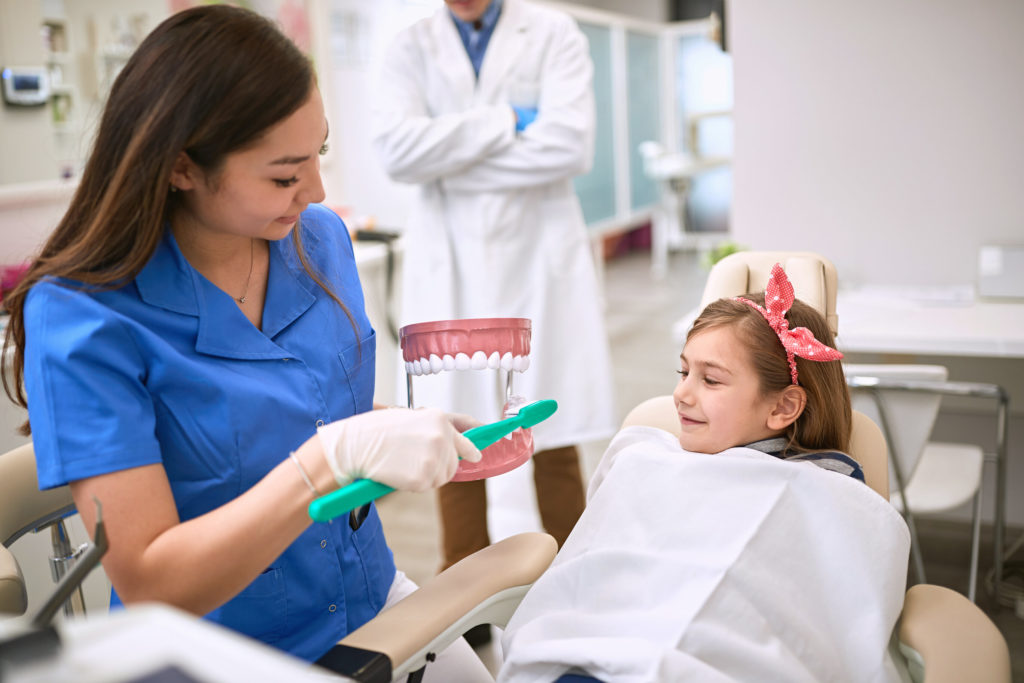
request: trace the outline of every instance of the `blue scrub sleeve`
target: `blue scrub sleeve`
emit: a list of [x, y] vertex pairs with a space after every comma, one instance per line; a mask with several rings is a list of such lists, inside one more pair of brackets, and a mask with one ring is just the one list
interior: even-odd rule
[[125, 319], [92, 299], [89, 295], [50, 281], [43, 281], [32, 287], [25, 304], [26, 349], [25, 354], [25, 385], [41, 490], [84, 478], [161, 461], [160, 448], [155, 436], [154, 406], [144, 384], [147, 369]]

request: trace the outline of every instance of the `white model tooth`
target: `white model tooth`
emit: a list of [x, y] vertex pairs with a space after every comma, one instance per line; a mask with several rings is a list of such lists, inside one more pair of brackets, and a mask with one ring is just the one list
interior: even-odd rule
[[488, 360], [487, 365], [489, 369], [497, 369], [500, 367], [501, 355], [496, 351], [489, 356]]
[[500, 362], [500, 366], [502, 370], [507, 371], [512, 369], [513, 365], [513, 357], [511, 352], [506, 352], [501, 358]]
[[521, 372], [524, 372], [529, 368], [530, 364], [530, 357], [528, 356], [523, 356], [523, 363]]
[[431, 354], [429, 359], [429, 363], [431, 372], [435, 374], [440, 373], [443, 368], [443, 361], [439, 356], [435, 354]]
[[517, 355], [513, 357], [512, 366], [513, 370], [522, 372], [522, 356]]
[[455, 368], [458, 370], [466, 370], [470, 369], [471, 365], [471, 361], [469, 356], [462, 352], [456, 353], [455, 362]]
[[413, 365], [413, 363], [409, 361], [406, 361], [405, 364], [407, 374], [414, 374]]
[[471, 369], [478, 370], [485, 369], [487, 366], [487, 355], [482, 351], [476, 351], [471, 358]]
[[412, 363], [413, 369], [413, 374], [417, 376], [421, 376], [422, 372], [419, 359], [415, 359]]
[[443, 369], [447, 371], [451, 371], [455, 369], [456, 365], [455, 358], [449, 354], [445, 354], [442, 359], [443, 365]]

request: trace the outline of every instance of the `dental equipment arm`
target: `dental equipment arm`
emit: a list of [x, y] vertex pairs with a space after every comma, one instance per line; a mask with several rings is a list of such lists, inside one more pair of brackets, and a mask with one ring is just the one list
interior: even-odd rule
[[56, 613], [92, 570], [99, 566], [101, 558], [106, 552], [109, 546], [105, 528], [102, 517], [102, 506], [99, 500], [93, 497], [96, 509], [96, 519], [92, 542], [86, 551], [75, 563], [70, 572], [65, 575], [51, 595], [39, 609], [31, 621], [33, 628], [43, 628], [49, 625]]
[[96, 519], [92, 542], [40, 607], [27, 623], [27, 630], [0, 641], [0, 679], [4, 674], [4, 670], [10, 665], [16, 666], [53, 658], [61, 646], [61, 640], [52, 622], [55, 615], [92, 570], [96, 568], [109, 546], [102, 515], [102, 506], [97, 498], [93, 498], [96, 509]]

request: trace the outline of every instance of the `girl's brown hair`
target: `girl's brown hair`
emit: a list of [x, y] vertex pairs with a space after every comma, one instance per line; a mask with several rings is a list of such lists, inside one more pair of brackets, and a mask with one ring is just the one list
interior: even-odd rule
[[[35, 283], [46, 277], [66, 278], [99, 289], [121, 286], [134, 278], [150, 260], [180, 199], [170, 191], [170, 175], [175, 161], [183, 150], [209, 177], [215, 177], [227, 155], [253, 145], [273, 126], [303, 106], [316, 84], [311, 62], [272, 22], [251, 11], [225, 5], [211, 5], [182, 11], [165, 20], [146, 37], [114, 81], [101, 119], [91, 153], [70, 206], [21, 281], [2, 302], [10, 314], [3, 347], [4, 359], [13, 346], [11, 369], [3, 373], [4, 388], [11, 400], [27, 408], [23, 382], [25, 339], [23, 308], [28, 292]], [[349, 311], [311, 267], [302, 245], [298, 226], [291, 233], [303, 267], [354, 322]], [[28, 422], [21, 431], [29, 434]]]
[[[839, 361], [820, 362], [810, 361], [796, 357], [799, 385], [805, 390], [807, 401], [803, 413], [786, 429], [787, 451], [796, 453], [819, 451], [845, 451], [849, 448], [852, 420], [851, 400]], [[687, 340], [708, 329], [723, 326], [733, 327], [740, 341], [750, 350], [750, 358], [758, 376], [761, 395], [766, 396], [776, 395], [792, 383], [786, 352], [775, 332], [761, 314], [748, 304], [731, 299], [719, 299], [706, 307], [697, 318], [687, 335]], [[791, 328], [806, 327], [812, 331], [816, 339], [834, 348], [834, 339], [823, 316], [810, 306], [796, 299], [786, 316]], [[747, 294], [743, 297], [764, 307], [764, 292]]]

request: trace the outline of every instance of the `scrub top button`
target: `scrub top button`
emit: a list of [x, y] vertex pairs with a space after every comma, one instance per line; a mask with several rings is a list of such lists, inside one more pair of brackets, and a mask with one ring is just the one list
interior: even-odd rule
[[320, 543], [321, 548], [326, 548], [327, 544], [327, 543], [326, 539], [322, 539]]
[[328, 611], [332, 613], [333, 613], [337, 610], [337, 606], [335, 604], [331, 604], [330, 606], [329, 604]]
[[325, 423], [324, 420], [320, 419], [318, 419], [315, 424], [315, 426], [319, 428], [320, 427], [324, 426]]

